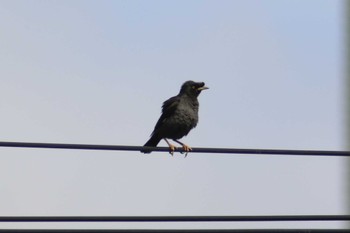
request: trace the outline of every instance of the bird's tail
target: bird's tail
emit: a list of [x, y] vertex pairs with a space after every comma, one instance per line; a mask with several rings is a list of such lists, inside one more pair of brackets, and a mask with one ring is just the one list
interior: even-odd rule
[[[156, 135], [152, 135], [150, 139], [145, 143], [144, 147], [153, 147], [157, 146], [161, 139], [160, 137]], [[143, 153], [150, 153], [153, 151], [149, 149], [144, 149], [140, 151]]]

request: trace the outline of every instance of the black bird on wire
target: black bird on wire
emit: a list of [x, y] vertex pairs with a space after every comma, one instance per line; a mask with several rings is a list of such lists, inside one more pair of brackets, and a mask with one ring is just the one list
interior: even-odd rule
[[[199, 103], [197, 98], [202, 90], [208, 89], [203, 82], [186, 81], [181, 87], [179, 94], [165, 101], [162, 106], [162, 113], [151, 135], [151, 137], [146, 143], [143, 147], [156, 147], [161, 140], [164, 139], [168, 145], [170, 150], [170, 154], [172, 155], [176, 148], [175, 146], [169, 143], [168, 139], [171, 139], [180, 144], [183, 148], [187, 155], [188, 152], [192, 150], [189, 146], [183, 143], [178, 140], [189, 133], [198, 123], [198, 113]], [[152, 152], [151, 148], [146, 148], [140, 151], [143, 153], [150, 153]]]

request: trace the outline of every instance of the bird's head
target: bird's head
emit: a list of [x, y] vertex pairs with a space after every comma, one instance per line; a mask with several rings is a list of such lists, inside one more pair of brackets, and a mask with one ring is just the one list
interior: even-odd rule
[[208, 89], [210, 88], [206, 87], [204, 82], [198, 82], [190, 81], [186, 81], [182, 86], [180, 92], [180, 94], [186, 94], [190, 96], [196, 97], [202, 92], [200, 91]]

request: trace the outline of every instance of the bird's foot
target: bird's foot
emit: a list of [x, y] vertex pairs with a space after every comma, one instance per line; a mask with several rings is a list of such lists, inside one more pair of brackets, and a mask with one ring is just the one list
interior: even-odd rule
[[174, 153], [174, 152], [176, 149], [177, 148], [173, 145], [169, 143], [169, 152], [171, 155], [172, 157]]
[[169, 147], [169, 152], [173, 157], [174, 152], [176, 149], [176, 147], [169, 142], [165, 137], [164, 139], [168, 145]]
[[188, 152], [192, 151], [192, 148], [185, 144], [182, 145], [182, 146], [185, 153], [185, 159], [187, 157], [188, 153]]

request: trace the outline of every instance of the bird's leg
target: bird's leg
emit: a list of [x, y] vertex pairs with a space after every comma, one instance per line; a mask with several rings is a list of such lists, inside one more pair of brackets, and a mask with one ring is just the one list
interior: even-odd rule
[[170, 150], [169, 154], [170, 153], [173, 157], [173, 154], [176, 148], [174, 145], [170, 144], [168, 140], [165, 138], [164, 139], [168, 145]]
[[192, 151], [192, 148], [185, 144], [177, 140], [173, 140], [176, 142], [180, 144], [181, 145], [182, 145], [184, 151], [186, 152], [185, 157], [187, 157], [188, 152]]

